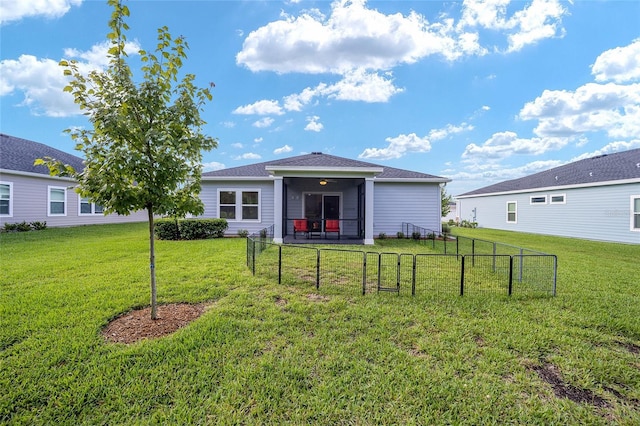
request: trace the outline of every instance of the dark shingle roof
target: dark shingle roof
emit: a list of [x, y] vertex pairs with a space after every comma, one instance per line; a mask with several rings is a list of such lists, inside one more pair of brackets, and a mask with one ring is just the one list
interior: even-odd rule
[[4, 134], [0, 134], [0, 169], [49, 175], [48, 167], [42, 165], [34, 166], [34, 161], [38, 158], [50, 157], [72, 166], [77, 170], [82, 170], [84, 166], [82, 159], [73, 155], [64, 152], [43, 144], [11, 136]]
[[514, 192], [542, 188], [580, 185], [640, 178], [640, 148], [627, 151], [593, 157], [581, 160], [531, 175], [498, 183], [459, 195], [457, 197], [508, 192]]
[[280, 167], [321, 168], [348, 168], [352, 169], [365, 168], [382, 168], [382, 173], [378, 174], [376, 178], [405, 179], [441, 179], [445, 182], [447, 179], [441, 177], [423, 173], [389, 167], [371, 163], [326, 154], [316, 153], [309, 154], [242, 166], [204, 173], [203, 176], [208, 177], [268, 177], [270, 175], [266, 168], [268, 166]]

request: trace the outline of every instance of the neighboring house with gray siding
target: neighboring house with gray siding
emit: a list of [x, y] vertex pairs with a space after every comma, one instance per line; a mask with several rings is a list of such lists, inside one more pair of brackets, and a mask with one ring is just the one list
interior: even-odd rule
[[456, 196], [460, 219], [475, 222], [481, 227], [595, 240], [640, 244], [640, 148], [628, 151], [588, 158], [525, 177], [495, 184]]
[[373, 244], [373, 238], [381, 233], [393, 236], [402, 229], [402, 223], [407, 222], [438, 232], [441, 228], [440, 192], [442, 184], [451, 181], [447, 178], [359, 161], [316, 152], [304, 155], [210, 172], [203, 173], [201, 197], [205, 205], [204, 217], [225, 218], [229, 221], [228, 234], [236, 234], [241, 228], [253, 233], [274, 224], [274, 241], [281, 242], [288, 236], [293, 236], [294, 219], [304, 219], [321, 234], [327, 220], [339, 220], [341, 236], [363, 239], [366, 244]]
[[136, 212], [128, 216], [113, 215], [103, 215], [101, 207], [82, 198], [75, 192], [76, 182], [68, 178], [50, 176], [47, 166], [34, 166], [34, 162], [37, 158], [52, 157], [72, 166], [77, 170], [84, 168], [82, 159], [43, 144], [3, 134], [0, 134], [0, 227], [7, 223], [32, 222], [37, 221], [46, 222], [48, 227], [147, 221], [146, 211]]

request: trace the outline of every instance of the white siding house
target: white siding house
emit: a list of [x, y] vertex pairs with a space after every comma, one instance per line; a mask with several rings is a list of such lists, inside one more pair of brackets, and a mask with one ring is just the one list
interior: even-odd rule
[[48, 227], [147, 221], [146, 212], [136, 212], [129, 216], [111, 215], [104, 215], [100, 206], [80, 197], [75, 191], [76, 183], [72, 179], [50, 176], [46, 166], [34, 166], [34, 161], [45, 156], [58, 159], [78, 169], [83, 168], [83, 162], [80, 158], [39, 143], [3, 134], [0, 134], [0, 228], [6, 223], [35, 222], [46, 222]]
[[640, 244], [640, 148], [623, 152], [585, 159], [526, 177], [503, 182], [457, 196], [460, 219], [475, 222], [481, 227], [595, 240]]
[[439, 232], [441, 228], [441, 185], [451, 180], [446, 178], [373, 164], [320, 153], [312, 153], [299, 156], [211, 172], [203, 174], [201, 196], [206, 207], [204, 217], [225, 217], [229, 223], [228, 234], [235, 234], [241, 229], [253, 232], [274, 225], [274, 241], [283, 242], [286, 237], [293, 238], [294, 220], [304, 220], [322, 236], [327, 220], [339, 220], [340, 237], [363, 240], [365, 244], [373, 244], [373, 238], [381, 233], [392, 235], [402, 230], [402, 223], [406, 222]]

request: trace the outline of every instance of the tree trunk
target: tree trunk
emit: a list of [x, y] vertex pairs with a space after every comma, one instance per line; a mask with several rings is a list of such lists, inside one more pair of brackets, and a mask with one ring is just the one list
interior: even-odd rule
[[150, 258], [150, 274], [151, 296], [151, 319], [156, 320], [157, 318], [156, 286], [155, 265], [155, 237], [154, 220], [153, 209], [150, 207], [148, 207], [149, 238]]

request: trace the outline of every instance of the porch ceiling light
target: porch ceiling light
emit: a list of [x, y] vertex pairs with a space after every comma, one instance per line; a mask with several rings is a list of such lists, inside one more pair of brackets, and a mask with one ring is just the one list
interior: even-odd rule
[[321, 186], [325, 186], [327, 184], [327, 180], [323, 179], [322, 178], [319, 182], [319, 183]]

